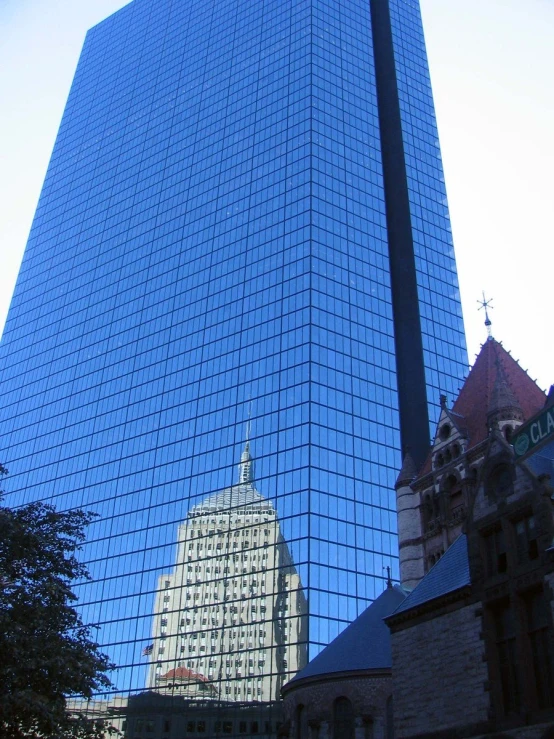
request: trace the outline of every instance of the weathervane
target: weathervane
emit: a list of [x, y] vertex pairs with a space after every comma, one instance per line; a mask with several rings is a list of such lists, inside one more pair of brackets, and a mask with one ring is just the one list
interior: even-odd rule
[[480, 304], [479, 310], [484, 309], [485, 311], [485, 326], [487, 327], [488, 339], [491, 340], [492, 336], [491, 327], [492, 323], [489, 317], [488, 310], [493, 309], [492, 302], [492, 298], [486, 300], [484, 290], [482, 300], [476, 301]]

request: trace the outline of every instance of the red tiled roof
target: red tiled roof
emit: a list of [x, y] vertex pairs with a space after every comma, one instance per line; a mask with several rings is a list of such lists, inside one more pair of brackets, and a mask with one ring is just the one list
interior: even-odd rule
[[[503, 378], [520, 406], [526, 421], [545, 405], [546, 395], [503, 347], [500, 343], [493, 339], [489, 339], [483, 345], [458, 396], [451, 409], [452, 413], [460, 417], [460, 425], [468, 437], [468, 448], [472, 448], [484, 440], [488, 434], [487, 416], [490, 408], [490, 403], [498, 373], [497, 364], [501, 365]], [[431, 452], [427, 458], [420, 472], [420, 476], [428, 473], [431, 469]]]
[[498, 372], [497, 363], [501, 366], [505, 380], [520, 406], [526, 420], [536, 413], [544, 406], [546, 395], [520, 366], [516, 360], [494, 338], [485, 342], [452, 408], [453, 412], [464, 417], [470, 448], [484, 440], [488, 434], [487, 419], [490, 403]]
[[172, 669], [160, 677], [166, 680], [176, 679], [199, 680], [203, 682], [208, 682], [207, 678], [203, 675], [199, 673], [194, 672], [186, 667], [180, 666], [178, 668]]

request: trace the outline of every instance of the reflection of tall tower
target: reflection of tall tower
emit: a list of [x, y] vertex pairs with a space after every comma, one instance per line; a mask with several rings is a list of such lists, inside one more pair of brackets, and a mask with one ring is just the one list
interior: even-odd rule
[[[384, 565], [394, 565], [397, 556], [395, 482], [405, 445], [416, 462], [428, 453], [429, 415], [436, 421], [436, 397], [457, 393], [467, 365], [452, 239], [418, 0], [185, 0], [134, 0], [89, 32], [52, 157], [0, 348], [0, 459], [8, 464], [13, 505], [46, 496], [62, 509], [83, 506], [101, 515], [90, 528], [83, 553], [94, 577], [77, 590], [84, 619], [101, 625], [100, 638], [119, 667], [118, 687], [136, 690], [138, 648], [127, 641], [150, 616], [150, 604], [136, 594], [155, 588], [145, 563], [164, 571], [173, 565], [174, 528], [199, 493], [207, 497], [226, 486], [236, 442], [232, 429], [246, 419], [249, 397], [255, 411], [258, 485], [277, 502], [280, 526], [294, 557], [309, 603], [309, 646], [314, 655], [384, 589]], [[234, 508], [219, 517], [231, 525]]]
[[176, 565], [172, 573], [160, 575], [156, 600], [153, 627], [153, 645], [147, 687], [162, 692], [175, 692], [192, 697], [216, 698], [235, 701], [270, 701], [278, 699], [282, 684], [306, 663], [306, 602], [298, 575], [292, 563], [288, 547], [282, 536], [275, 509], [254, 487], [252, 456], [247, 442], [241, 457], [237, 484], [207, 498], [190, 510], [186, 520], [179, 527]]

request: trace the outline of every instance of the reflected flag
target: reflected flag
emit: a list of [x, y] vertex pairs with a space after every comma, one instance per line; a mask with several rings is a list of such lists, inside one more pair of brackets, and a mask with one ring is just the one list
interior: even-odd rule
[[154, 645], [152, 643], [144, 648], [142, 652], [142, 656], [149, 656], [151, 653], [152, 655]]

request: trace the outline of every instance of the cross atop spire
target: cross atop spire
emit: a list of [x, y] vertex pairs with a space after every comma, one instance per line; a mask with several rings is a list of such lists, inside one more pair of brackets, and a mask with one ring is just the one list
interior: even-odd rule
[[480, 305], [479, 310], [484, 309], [485, 311], [485, 325], [487, 328], [488, 340], [492, 340], [492, 334], [491, 327], [492, 323], [488, 314], [489, 309], [493, 309], [492, 302], [492, 298], [486, 300], [484, 291], [482, 292], [483, 298], [477, 301]]

